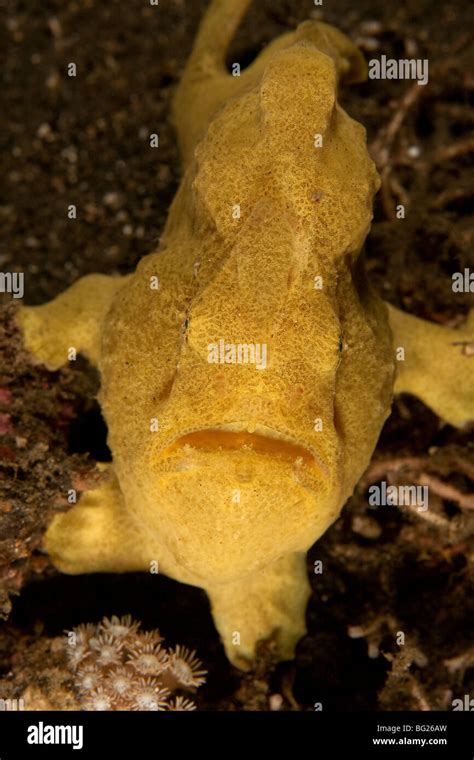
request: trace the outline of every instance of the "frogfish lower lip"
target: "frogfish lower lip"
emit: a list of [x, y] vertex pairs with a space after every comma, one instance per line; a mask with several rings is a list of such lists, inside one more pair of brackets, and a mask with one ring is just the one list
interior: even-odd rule
[[310, 467], [324, 468], [316, 455], [306, 446], [300, 444], [276, 432], [271, 431], [267, 434], [245, 430], [239, 430], [214, 427], [192, 431], [176, 438], [160, 452], [160, 457], [165, 459], [174, 455], [186, 445], [201, 452], [210, 452], [225, 451], [230, 452], [248, 449], [258, 454], [269, 455], [291, 463], [298, 460]]

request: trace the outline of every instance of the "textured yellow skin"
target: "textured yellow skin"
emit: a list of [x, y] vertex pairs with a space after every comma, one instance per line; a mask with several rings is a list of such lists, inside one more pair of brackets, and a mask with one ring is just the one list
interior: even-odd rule
[[[365, 75], [364, 59], [345, 36], [325, 24], [310, 21], [273, 42], [239, 78], [228, 75], [223, 62], [227, 46], [250, 0], [214, 1], [207, 12], [175, 98], [174, 114], [184, 161], [184, 177], [171, 208], [159, 251], [143, 259], [132, 276], [117, 278], [95, 275], [85, 277], [48, 305], [22, 308], [19, 316], [27, 348], [52, 370], [65, 363], [70, 345], [83, 352], [101, 371], [100, 401], [108, 427], [113, 460], [105, 486], [83, 495], [75, 508], [54, 518], [46, 536], [46, 547], [57, 567], [68, 573], [145, 570], [158, 560], [160, 573], [206, 589], [229, 660], [247, 668], [258, 640], [275, 635], [283, 658], [292, 657], [296, 642], [305, 632], [305, 608], [309, 593], [304, 553], [334, 521], [368, 463], [392, 401], [396, 346], [404, 346], [407, 354], [395, 390], [415, 392], [454, 425], [474, 416], [474, 394], [469, 374], [472, 364], [452, 342], [460, 333], [432, 326], [390, 308], [394, 342], [385, 304], [368, 288], [358, 255], [371, 224], [372, 202], [380, 182], [366, 148], [365, 130], [336, 104], [337, 80], [357, 81]], [[208, 344], [220, 341], [267, 345], [268, 366], [208, 363]], [[438, 357], [434, 373], [430, 369], [430, 351]], [[452, 394], [464, 380], [464, 398]], [[314, 135], [323, 135], [323, 147], [315, 147]], [[159, 290], [150, 287], [152, 277], [159, 277]], [[322, 277], [323, 289], [315, 288], [315, 277]], [[238, 203], [240, 219], [232, 212]]]

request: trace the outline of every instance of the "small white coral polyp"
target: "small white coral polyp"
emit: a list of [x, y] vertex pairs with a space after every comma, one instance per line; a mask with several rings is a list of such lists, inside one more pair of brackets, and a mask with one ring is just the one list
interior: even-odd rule
[[123, 645], [121, 641], [116, 639], [111, 635], [102, 633], [90, 640], [90, 648], [97, 653], [97, 658], [96, 660], [99, 665], [106, 666], [121, 663], [121, 652], [123, 648]]
[[85, 710], [96, 711], [108, 711], [112, 709], [113, 700], [111, 696], [104, 687], [100, 686], [93, 690], [83, 699], [82, 704]]
[[109, 689], [117, 696], [122, 696], [127, 694], [131, 688], [134, 675], [134, 672], [128, 667], [124, 666], [120, 666], [112, 669], [108, 674], [106, 678], [106, 683]]
[[67, 637], [67, 646], [66, 650], [68, 663], [74, 671], [88, 658], [90, 650], [90, 640], [96, 631], [96, 627], [92, 624], [81, 624], [71, 632], [66, 631]]
[[77, 671], [77, 680], [79, 689], [82, 693], [86, 693], [92, 691], [100, 685], [101, 675], [100, 671], [96, 665], [92, 663], [87, 663]]
[[139, 678], [134, 688], [131, 702], [133, 710], [143, 710], [154, 711], [163, 710], [167, 707], [170, 694], [169, 689], [161, 687], [157, 678]]
[[168, 653], [161, 648], [160, 644], [141, 644], [129, 650], [129, 657], [128, 661], [135, 669], [140, 674], [145, 675], [156, 676], [162, 673], [167, 666], [168, 658]]
[[194, 652], [180, 645], [168, 651], [161, 645], [163, 638], [158, 630], [146, 632], [140, 631], [140, 623], [132, 620], [131, 615], [120, 617], [105, 618], [97, 625], [89, 624], [79, 626], [68, 633], [66, 652], [68, 664], [74, 674], [75, 684], [83, 709], [97, 711], [121, 710], [160, 711], [164, 710], [189, 711], [197, 709], [195, 703], [180, 694], [175, 695], [174, 701], [170, 700], [171, 695], [180, 691], [194, 691], [205, 682], [206, 671]]
[[112, 615], [110, 619], [105, 616], [99, 626], [99, 632], [102, 633], [111, 635], [115, 639], [123, 639], [135, 635], [140, 627], [140, 622], [132, 620], [131, 614], [120, 617]]
[[197, 710], [196, 705], [193, 701], [182, 696], [177, 696], [174, 701], [170, 702], [167, 709], [170, 711], [193, 711]]
[[201, 661], [196, 657], [196, 653], [178, 644], [175, 649], [169, 651], [169, 669], [176, 678], [183, 686], [196, 688], [205, 683], [207, 671], [203, 669]]

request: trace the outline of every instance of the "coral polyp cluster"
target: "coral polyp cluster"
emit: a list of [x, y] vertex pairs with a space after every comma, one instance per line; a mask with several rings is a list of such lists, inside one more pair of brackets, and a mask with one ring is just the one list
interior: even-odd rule
[[112, 711], [123, 710], [154, 711], [171, 710], [188, 711], [197, 709], [195, 702], [180, 692], [194, 693], [198, 687], [205, 683], [206, 671], [194, 652], [181, 645], [169, 649], [162, 645], [164, 640], [158, 630], [140, 632], [140, 623], [131, 619], [131, 615], [106, 617], [97, 625], [83, 624], [67, 632], [66, 654], [68, 665], [74, 676], [74, 683], [82, 709], [94, 711]]

